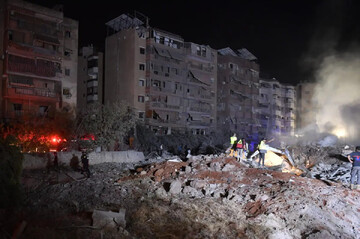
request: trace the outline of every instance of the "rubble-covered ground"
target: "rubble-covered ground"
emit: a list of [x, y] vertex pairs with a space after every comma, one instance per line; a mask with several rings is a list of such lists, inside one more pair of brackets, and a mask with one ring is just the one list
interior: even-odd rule
[[22, 209], [12, 213], [2, 212], [2, 234], [5, 239], [15, 235], [22, 238], [183, 238], [360, 238], [360, 191], [349, 189], [347, 185], [350, 167], [337, 151], [313, 147], [299, 149], [295, 148], [290, 150], [298, 167], [304, 171], [302, 176], [281, 172], [271, 168], [255, 168], [248, 162], [237, 162], [235, 158], [218, 155], [204, 155], [194, 156], [185, 162], [179, 160], [151, 159], [137, 165], [131, 164], [107, 163], [89, 166], [92, 173], [91, 178], [84, 178], [82, 174], [73, 171], [68, 167], [61, 167], [57, 170], [32, 170], [23, 172], [23, 183], [26, 190], [26, 202]]

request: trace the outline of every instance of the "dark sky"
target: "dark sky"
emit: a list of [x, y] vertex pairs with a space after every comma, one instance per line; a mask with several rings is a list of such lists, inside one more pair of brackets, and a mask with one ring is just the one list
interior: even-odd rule
[[79, 45], [81, 46], [93, 43], [96, 47], [103, 48], [106, 35], [105, 23], [123, 13], [133, 14], [135, 10], [142, 13], [150, 18], [150, 26], [162, 29], [182, 36], [185, 41], [208, 45], [215, 49], [229, 47], [233, 49], [246, 48], [258, 58], [262, 74], [270, 77], [274, 77], [281, 82], [295, 84], [300, 81], [311, 79], [318, 60], [332, 50], [337, 51], [349, 50], [360, 43], [360, 1], [354, 0], [258, 0], [218, 1], [212, 3], [208, 1], [134, 1], [114, 1], [104, 0], [95, 2], [74, 0], [28, 0], [32, 2], [51, 8], [54, 4], [63, 4], [65, 16], [79, 21]]

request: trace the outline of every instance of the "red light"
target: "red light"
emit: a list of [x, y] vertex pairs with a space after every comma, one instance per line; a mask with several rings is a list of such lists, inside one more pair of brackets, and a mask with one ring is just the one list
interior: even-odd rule
[[57, 144], [61, 142], [61, 139], [57, 136], [53, 136], [51, 139], [51, 143], [53, 144]]

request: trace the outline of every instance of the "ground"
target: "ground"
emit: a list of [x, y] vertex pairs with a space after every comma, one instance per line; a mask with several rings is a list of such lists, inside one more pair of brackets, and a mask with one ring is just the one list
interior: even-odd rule
[[[48, 171], [44, 170], [28, 170], [23, 172], [23, 183], [26, 195], [25, 205], [18, 211], [2, 211], [4, 238], [9, 238], [18, 232], [20, 238], [177, 238], [360, 238], [360, 191], [350, 190], [347, 185], [329, 180], [320, 180], [272, 170], [271, 168], [255, 168], [245, 162], [237, 162], [235, 158], [222, 155], [200, 156], [192, 157], [186, 162], [161, 159], [143, 162], [139, 164], [106, 163], [90, 166], [92, 174], [90, 178], [86, 178], [78, 172], [72, 171], [70, 167], [62, 167]], [[107, 223], [100, 222], [94, 215], [95, 210], [118, 213], [120, 218], [124, 213], [124, 220], [120, 222], [114, 219]]]

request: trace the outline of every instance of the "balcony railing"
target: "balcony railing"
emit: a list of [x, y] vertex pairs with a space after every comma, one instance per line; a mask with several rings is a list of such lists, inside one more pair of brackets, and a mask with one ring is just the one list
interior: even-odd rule
[[31, 95], [44, 97], [55, 98], [59, 96], [60, 95], [55, 92], [56, 91], [52, 91], [48, 89], [36, 88], [15, 88], [15, 92], [16, 94]]

